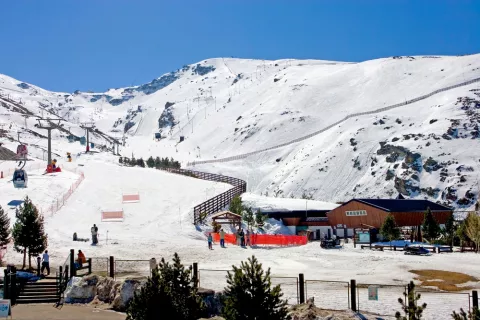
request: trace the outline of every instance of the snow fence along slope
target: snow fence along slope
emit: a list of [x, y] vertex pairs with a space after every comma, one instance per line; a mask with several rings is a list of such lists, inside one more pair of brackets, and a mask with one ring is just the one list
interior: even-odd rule
[[191, 166], [205, 164], [225, 162], [238, 160], [246, 158], [250, 156], [287, 146], [303, 141], [320, 134], [354, 117], [377, 114], [420, 101], [428, 98], [440, 93], [475, 83], [480, 82], [480, 78], [476, 78], [471, 80], [454, 85], [438, 89], [430, 93], [410, 100], [374, 110], [365, 112], [355, 113], [348, 115], [342, 119], [330, 125], [308, 135], [271, 147], [247, 153], [225, 158], [217, 159], [188, 162], [187, 166]]

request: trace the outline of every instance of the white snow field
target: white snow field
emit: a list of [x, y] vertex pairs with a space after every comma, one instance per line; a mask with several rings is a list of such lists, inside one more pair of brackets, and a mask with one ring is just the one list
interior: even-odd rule
[[[28, 144], [31, 158], [45, 160], [46, 131], [34, 127], [39, 116], [62, 117], [63, 128], [80, 137], [84, 136], [81, 122], [93, 122], [105, 135], [91, 134], [97, 153], [85, 155], [79, 142], [68, 143], [66, 131], [53, 130], [52, 150], [65, 172], [42, 177], [40, 169], [29, 169], [29, 189], [15, 190], [7, 179], [0, 180], [0, 204], [29, 195], [39, 207], [48, 206], [54, 194], [63, 194], [83, 171], [85, 179], [57, 213], [45, 216], [53, 267], [63, 264], [70, 248], [83, 250], [88, 257], [105, 259], [112, 254], [118, 260], [147, 260], [153, 257], [169, 259], [177, 251], [186, 264], [199, 262], [201, 286], [221, 289], [225, 283], [224, 278], [225, 270], [254, 254], [275, 276], [294, 277], [303, 272], [307, 280], [347, 281], [355, 279], [362, 284], [389, 284], [393, 287], [379, 289], [379, 302], [366, 301], [366, 289], [360, 288], [360, 309], [390, 315], [400, 308], [396, 299], [402, 295], [402, 286], [416, 276], [408, 270], [433, 269], [462, 272], [480, 278], [480, 255], [469, 253], [434, 254], [428, 257], [405, 256], [402, 252], [377, 252], [352, 248], [351, 243], [339, 250], [321, 250], [317, 242], [301, 247], [243, 249], [233, 246], [208, 250], [204, 233], [210, 226], [193, 226], [192, 210], [195, 205], [226, 190], [229, 186], [145, 168], [126, 168], [118, 165], [118, 157], [98, 149], [102, 145], [110, 149], [112, 137], [125, 140], [125, 146], [120, 146], [120, 155], [130, 157], [173, 157], [187, 167], [188, 162], [221, 159], [252, 152], [251, 156], [232, 161], [195, 165], [195, 170], [224, 174], [246, 180], [249, 199], [261, 205], [265, 195], [281, 198], [312, 196], [319, 208], [356, 197], [395, 197], [399, 192], [410, 198], [426, 198], [453, 206], [459, 211], [471, 210], [479, 195], [480, 149], [480, 87], [478, 82], [434, 94], [426, 99], [383, 112], [351, 118], [307, 139], [262, 153], [255, 152], [297, 139], [331, 126], [351, 114], [376, 110], [480, 77], [480, 54], [456, 57], [395, 57], [356, 63], [298, 60], [268, 61], [224, 58], [210, 59], [185, 67], [140, 86], [114, 89], [101, 93], [55, 93], [0, 74], [0, 143], [15, 151], [18, 132], [21, 142]], [[308, 281], [307, 292], [321, 307], [344, 309], [348, 307], [345, 283]], [[469, 307], [466, 295], [424, 293], [427, 319], [448, 319], [452, 310]], [[99, 226], [99, 246], [71, 240], [75, 231], [82, 238], [90, 238], [90, 228], [94, 222]], [[124, 222], [101, 222], [101, 210], [123, 210], [125, 215]], [[275, 278], [274, 283], [282, 282], [287, 297], [292, 304], [297, 297], [293, 278]], [[270, 205], [274, 208], [297, 206], [303, 208], [304, 200], [279, 199]], [[141, 273], [148, 273], [148, 262], [123, 262]], [[140, 203], [122, 204], [122, 194], [140, 194]], [[22, 256], [9, 247], [5, 260], [18, 263]], [[1, 170], [13, 169], [15, 163], [0, 163]], [[65, 163], [65, 152], [73, 153], [73, 163]], [[282, 230], [281, 226], [272, 222], [269, 231]], [[161, 132], [162, 140], [154, 141], [155, 132]], [[14, 223], [14, 210], [7, 209], [11, 218]], [[433, 314], [435, 308], [441, 308], [442, 315]]]

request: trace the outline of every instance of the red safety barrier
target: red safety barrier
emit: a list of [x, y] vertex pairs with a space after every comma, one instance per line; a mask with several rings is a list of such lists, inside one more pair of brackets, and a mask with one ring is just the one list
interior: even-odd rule
[[[306, 236], [288, 235], [279, 235], [257, 234], [252, 234], [248, 236], [250, 239], [250, 245], [262, 245], [285, 246], [296, 246], [303, 245], [307, 244], [308, 240]], [[236, 237], [234, 234], [225, 234], [225, 242], [232, 244], [237, 244]], [[212, 233], [213, 238], [214, 242], [220, 242], [220, 235], [217, 233]]]

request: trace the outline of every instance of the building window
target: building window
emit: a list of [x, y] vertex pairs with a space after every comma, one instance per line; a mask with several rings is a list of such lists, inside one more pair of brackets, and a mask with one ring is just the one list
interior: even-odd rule
[[366, 210], [357, 210], [353, 211], [346, 211], [346, 216], [366, 216], [367, 214]]

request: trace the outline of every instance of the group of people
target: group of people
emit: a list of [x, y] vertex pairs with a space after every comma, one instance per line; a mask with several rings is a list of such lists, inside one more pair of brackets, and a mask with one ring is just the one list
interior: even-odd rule
[[250, 246], [250, 233], [248, 229], [247, 229], [245, 233], [244, 230], [241, 228], [239, 228], [236, 233], [235, 235], [236, 237], [236, 244], [242, 247]]
[[[244, 247], [252, 245], [252, 236], [255, 234], [247, 229], [245, 232], [242, 228], [239, 228], [235, 234], [235, 241], [238, 246]], [[226, 248], [225, 243], [225, 231], [221, 228], [219, 232], [220, 244], [221, 248]], [[207, 238], [208, 244], [208, 248], [213, 251], [213, 237], [212, 233], [209, 233]]]

